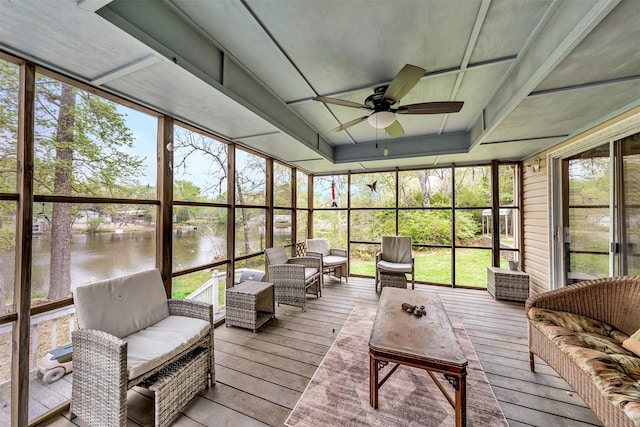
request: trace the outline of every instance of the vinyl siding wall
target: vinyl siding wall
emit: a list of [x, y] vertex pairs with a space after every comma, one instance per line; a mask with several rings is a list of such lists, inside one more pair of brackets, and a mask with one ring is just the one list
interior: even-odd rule
[[[547, 150], [524, 160], [523, 177], [523, 268], [530, 276], [530, 294], [537, 294], [551, 289], [550, 281], [551, 267], [551, 248], [550, 243], [551, 235], [549, 227], [552, 210], [549, 205], [550, 201], [549, 169], [547, 163], [547, 155], [570, 146], [575, 147], [588, 144], [595, 138], [606, 140], [608, 135], [616, 135], [623, 127], [628, 129], [629, 121], [640, 124], [640, 106], [629, 111], [577, 135]], [[540, 159], [540, 170], [535, 173], [532, 167], [526, 167], [535, 164], [536, 159]]]

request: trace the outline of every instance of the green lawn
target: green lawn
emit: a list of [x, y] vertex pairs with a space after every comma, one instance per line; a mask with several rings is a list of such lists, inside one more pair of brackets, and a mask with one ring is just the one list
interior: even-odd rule
[[[180, 299], [184, 298], [188, 295], [193, 292], [212, 277], [212, 273], [209, 271], [200, 271], [173, 278], [172, 296], [173, 298]], [[226, 280], [220, 280], [218, 286], [218, 306], [223, 306], [225, 303], [225, 290]]]
[[[451, 284], [451, 251], [447, 249], [431, 249], [429, 250], [414, 250], [415, 264], [415, 280], [446, 284]], [[487, 282], [486, 268], [491, 264], [491, 250], [457, 249], [457, 258], [456, 285], [486, 288]], [[210, 271], [201, 271], [173, 278], [173, 298], [184, 298], [212, 277]], [[374, 255], [369, 258], [351, 258], [350, 273], [358, 275], [375, 276]], [[225, 305], [225, 281], [220, 279], [218, 296], [219, 306]]]
[[[457, 256], [456, 285], [471, 286], [486, 288], [487, 282], [487, 267], [491, 265], [491, 250], [457, 249]], [[451, 251], [447, 249], [434, 249], [430, 250], [414, 251], [415, 263], [415, 279], [419, 280], [445, 284], [451, 284]], [[358, 259], [351, 257], [350, 274], [374, 276], [376, 271], [373, 256], [369, 259], [363, 258]]]

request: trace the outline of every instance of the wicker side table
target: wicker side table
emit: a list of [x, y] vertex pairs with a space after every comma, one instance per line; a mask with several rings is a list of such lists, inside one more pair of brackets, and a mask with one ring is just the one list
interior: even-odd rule
[[275, 318], [274, 287], [272, 283], [268, 282], [247, 281], [226, 290], [226, 304], [225, 322], [226, 326], [237, 326], [251, 329], [255, 332], [262, 325], [272, 318]]
[[182, 409], [199, 391], [207, 386], [208, 356], [209, 352], [205, 348], [199, 347], [184, 356], [168, 365], [164, 368], [138, 385], [151, 391], [155, 392], [155, 427], [163, 427], [169, 425]]
[[525, 302], [529, 295], [529, 275], [525, 272], [495, 267], [487, 267], [488, 282], [487, 289], [491, 296], [495, 299], [500, 299]]
[[380, 290], [376, 289], [376, 292], [381, 292], [384, 287], [391, 287], [407, 289], [407, 281], [405, 273], [387, 272], [381, 271], [379, 283], [380, 283]]

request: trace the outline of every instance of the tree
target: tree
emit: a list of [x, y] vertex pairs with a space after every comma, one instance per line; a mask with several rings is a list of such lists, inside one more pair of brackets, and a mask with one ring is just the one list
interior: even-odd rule
[[[36, 80], [36, 134], [34, 166], [34, 190], [36, 194], [52, 194], [58, 196], [101, 196], [108, 195], [121, 197], [127, 187], [135, 183], [141, 169], [142, 159], [127, 153], [126, 149], [133, 145], [133, 136], [127, 126], [124, 115], [118, 111], [116, 104], [93, 94], [79, 90], [71, 86], [39, 74]], [[68, 297], [70, 288], [72, 204], [64, 202], [53, 203], [51, 222], [51, 238], [50, 281], [48, 295], [49, 301]]]
[[[235, 172], [236, 200], [237, 204], [241, 205], [240, 212], [240, 218], [242, 230], [242, 236], [245, 254], [251, 253], [250, 234], [250, 229], [249, 224], [252, 219], [249, 210], [245, 205], [263, 205], [265, 202], [266, 178], [266, 159], [249, 153], [245, 153], [246, 160], [243, 165], [238, 160], [240, 151], [236, 151], [236, 162], [237, 166]], [[247, 258], [246, 263], [247, 268], [251, 267], [251, 260]], [[260, 227], [264, 227], [267, 221], [262, 221]], [[236, 236], [237, 234], [240, 227], [236, 227]]]
[[[16, 189], [17, 165], [17, 127], [18, 109], [19, 69], [16, 65], [0, 60], [0, 193], [14, 193]], [[15, 223], [16, 206], [15, 202], [0, 202], [0, 254], [12, 250], [15, 245], [16, 234]], [[0, 315], [7, 312], [7, 296], [2, 270], [11, 267], [3, 265], [0, 255]], [[8, 290], [12, 292], [12, 288]]]
[[[178, 191], [179, 200], [202, 201], [213, 201], [226, 202], [226, 185], [228, 178], [227, 164], [228, 160], [228, 149], [227, 145], [198, 133], [176, 126], [174, 142], [174, 180], [178, 187], [174, 187], [174, 191]], [[182, 189], [177, 184], [187, 182], [198, 189], [198, 200], [190, 200], [195, 194], [186, 188]], [[197, 163], [199, 166], [206, 165], [206, 169], [196, 171], [194, 167]]]

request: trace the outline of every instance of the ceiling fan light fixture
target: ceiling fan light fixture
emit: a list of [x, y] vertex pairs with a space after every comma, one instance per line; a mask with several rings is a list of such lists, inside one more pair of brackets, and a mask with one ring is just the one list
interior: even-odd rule
[[396, 119], [395, 113], [388, 111], [379, 111], [370, 115], [367, 119], [368, 123], [372, 126], [376, 128], [382, 129], [387, 127], [393, 123]]

